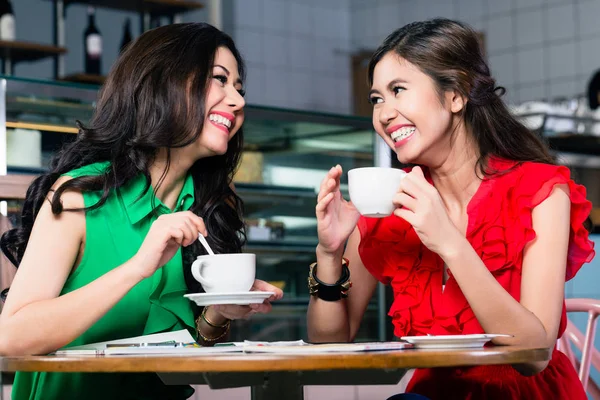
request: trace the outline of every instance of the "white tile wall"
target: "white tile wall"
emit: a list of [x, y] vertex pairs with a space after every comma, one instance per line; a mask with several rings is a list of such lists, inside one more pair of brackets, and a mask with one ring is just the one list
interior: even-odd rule
[[[425, 10], [425, 18], [434, 17], [440, 17], [451, 18], [451, 19], [455, 18], [455, 6], [452, 1], [438, 0], [432, 0], [428, 2], [419, 2]], [[407, 22], [412, 22], [411, 20]]]
[[241, 28], [248, 28], [261, 29], [265, 25], [264, 23], [263, 0], [247, 0], [239, 1], [239, 0], [235, 2], [234, 20], [236, 29]]
[[510, 12], [513, 4], [513, 0], [506, 0], [502, 1], [492, 0], [487, 0], [488, 12], [490, 13], [488, 14], [506, 13]]
[[[536, 96], [553, 96], [560, 89], [584, 93], [586, 83], [593, 72], [600, 68], [600, 0], [326, 0], [231, 0], [233, 12], [231, 33], [249, 64], [248, 101], [282, 106], [323, 107], [321, 97], [325, 89], [314, 84], [317, 80], [326, 85], [329, 94], [328, 109], [346, 113], [351, 112], [351, 99], [341, 97], [350, 92], [350, 73], [349, 56], [354, 50], [375, 49], [388, 34], [409, 22], [440, 16], [459, 19], [486, 33], [487, 53], [500, 84], [512, 89], [512, 98], [524, 100]], [[18, 16], [17, 35], [24, 40], [50, 42], [52, 31], [50, 18], [51, 4], [41, 0], [20, 0], [12, 3]], [[67, 72], [79, 72], [82, 68], [81, 34], [85, 27], [85, 6], [72, 5], [67, 12], [67, 44], [70, 50], [67, 56]], [[135, 34], [139, 31], [136, 15], [104, 10], [98, 10], [98, 23], [106, 42], [104, 64], [106, 72], [117, 55], [121, 29], [107, 29], [107, 23], [119, 28], [126, 17], [131, 17]], [[52, 77], [52, 61], [46, 60], [34, 63], [17, 65], [16, 75], [37, 78]], [[206, 11], [184, 14], [184, 21], [206, 21]]]
[[593, 36], [587, 39], [584, 39], [579, 42], [580, 68], [580, 74], [591, 79], [592, 73], [600, 68], [600, 32], [597, 36]]
[[546, 24], [546, 40], [550, 41], [554, 41], [562, 39], [572, 39], [575, 34], [575, 26], [574, 13], [575, 9], [574, 4], [569, 2], [568, 4], [560, 4], [549, 7], [545, 10]]
[[235, 40], [238, 47], [244, 58], [247, 63], [264, 64], [265, 57], [264, 34], [256, 31], [244, 30], [242, 35], [236, 35]]
[[289, 27], [289, 33], [296, 33], [308, 35], [312, 34], [312, 21], [311, 17], [312, 9], [311, 7], [301, 2], [290, 2], [288, 9], [288, 17], [290, 22]]
[[530, 45], [539, 45], [544, 41], [543, 28], [543, 14], [538, 10], [525, 10], [520, 12], [516, 16], [516, 42], [517, 46], [522, 47]]
[[544, 60], [544, 47], [537, 47], [521, 50], [517, 54], [517, 62], [518, 68], [517, 72], [518, 80], [521, 84], [525, 83], [540, 82], [544, 80], [546, 67]]
[[510, 86], [502, 85], [500, 82], [500, 86], [504, 87], [506, 91], [503, 97], [502, 96], [503, 101], [509, 104], [518, 103], [519, 101], [518, 92], [514, 87]]
[[308, 70], [312, 69], [313, 61], [315, 58], [312, 49], [313, 47], [311, 42], [305, 38], [297, 36], [298, 37], [291, 37], [288, 49], [289, 53], [289, 57], [291, 64], [292, 70]]
[[497, 84], [506, 86], [511, 85], [515, 78], [515, 57], [514, 53], [503, 53], [496, 55], [490, 55], [489, 60], [491, 67], [493, 76], [497, 79]]
[[287, 11], [290, 3], [277, 0], [263, 0], [263, 16], [264, 20], [268, 26], [271, 31], [279, 32], [283, 32], [287, 31], [289, 26], [288, 19], [291, 17]]
[[508, 49], [514, 46], [515, 36], [514, 38], [513, 16], [510, 14], [503, 14], [496, 16], [490, 17], [488, 23], [486, 40], [487, 38], [487, 49], [491, 54]]
[[[366, 34], [366, 26], [377, 24], [383, 28], [392, 24], [385, 18], [378, 18], [379, 15], [390, 15], [394, 13], [392, 6], [396, 7], [403, 17], [400, 22], [407, 22], [439, 16], [458, 19], [485, 33], [487, 53], [491, 68], [500, 84], [512, 90], [508, 98], [512, 101], [519, 101], [548, 98], [557, 95], [583, 94], [587, 90], [586, 85], [594, 71], [600, 69], [600, 25], [597, 20], [600, 13], [600, 0], [447, 0], [441, 8], [439, 0], [430, 0], [415, 2], [379, 0], [371, 0], [366, 10], [363, 2], [360, 7], [351, 2], [352, 14], [351, 41], [355, 48], [376, 48], [379, 44], [377, 35]], [[559, 93], [562, 89], [569, 93]]]
[[250, 5], [244, 0], [233, 0], [233, 8], [234, 20], [240, 23], [234, 27], [232, 34], [242, 53], [249, 62], [247, 85], [247, 94], [249, 103], [283, 107], [288, 107], [340, 113], [351, 113], [350, 91], [351, 17], [352, 17], [349, 0], [335, 0], [328, 2], [293, 0], [252, 0]]
[[254, 104], [264, 104], [265, 102], [264, 91], [266, 76], [265, 70], [262, 68], [262, 64], [257, 64], [247, 63], [247, 67], [248, 71], [246, 80], [245, 85], [246, 93], [246, 99], [247, 103]]
[[550, 91], [549, 96], [552, 98], [570, 96], [577, 94], [577, 85], [579, 84], [579, 80], [576, 78], [563, 78], [554, 80], [550, 86]]
[[544, 4], [545, 0], [514, 0], [514, 5], [517, 9], [530, 8], [535, 7], [539, 7]]
[[299, 72], [291, 71], [289, 78], [289, 90], [290, 106], [296, 108], [304, 109], [309, 108], [312, 103], [312, 89], [315, 85], [314, 78], [315, 78], [313, 74], [309, 72]]
[[516, 89], [518, 101], [522, 102], [526, 101], [535, 100], [539, 100], [544, 99], [548, 97], [547, 90], [548, 88], [545, 83], [538, 83], [536, 84], [529, 84], [531, 85], [522, 84]]
[[379, 34], [378, 24], [379, 26], [378, 16], [377, 12], [379, 8], [375, 7], [369, 7], [367, 8], [363, 8], [353, 9], [351, 12], [351, 40], [353, 48], [361, 49], [364, 48], [368, 48], [375, 45], [376, 42], [371, 39], [374, 36]]
[[276, 67], [288, 67], [290, 64], [290, 55], [288, 50], [290, 45], [290, 39], [280, 36], [265, 34], [263, 38], [264, 54], [264, 62], [267, 66]]
[[575, 42], [570, 42], [564, 44], [552, 45], [547, 48], [548, 52], [548, 57], [547, 61], [549, 66], [548, 74], [548, 78], [552, 80], [559, 78], [570, 77], [576, 75], [575, 48]]
[[288, 99], [288, 79], [285, 69], [278, 69], [267, 66], [264, 70], [265, 78], [263, 90], [264, 90], [264, 100], [266, 104], [277, 106], [281, 106], [285, 104]]
[[315, 42], [312, 47], [313, 53], [313, 57], [314, 61], [313, 68], [314, 71], [322, 72], [326, 72], [335, 71], [335, 53], [337, 49], [337, 41], [324, 38]]
[[466, 22], [471, 23], [474, 21], [481, 20], [487, 8], [487, 4], [480, 0], [455, 0], [456, 10], [456, 17]]
[[405, 21], [406, 15], [394, 4], [386, 4], [377, 8], [377, 33], [383, 36], [387, 35], [400, 27], [409, 21]]
[[582, 1], [576, 4], [577, 15], [579, 23], [578, 26], [580, 35], [583, 36], [596, 35], [600, 35], [600, 25], [598, 22], [598, 17], [600, 14], [600, 1], [594, 0], [588, 0], [586, 1]]

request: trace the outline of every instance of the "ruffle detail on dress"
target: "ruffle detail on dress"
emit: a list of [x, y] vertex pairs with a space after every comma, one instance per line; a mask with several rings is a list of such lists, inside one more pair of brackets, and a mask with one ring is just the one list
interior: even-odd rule
[[[404, 220], [393, 215], [382, 219], [361, 217], [358, 224], [362, 239], [359, 248], [359, 253], [367, 269], [382, 283], [390, 284], [394, 293], [394, 300], [388, 314], [393, 320], [395, 336], [426, 334], [433, 323], [433, 304], [430, 300], [431, 294], [430, 279], [444, 267], [440, 258], [424, 246], [411, 226]], [[418, 314], [417, 320], [411, 317]], [[441, 291], [441, 280], [439, 284]]]
[[589, 238], [589, 234], [584, 224], [593, 206], [586, 198], [586, 188], [571, 181], [569, 168], [561, 166], [533, 163], [524, 163], [516, 166], [504, 161], [494, 160], [491, 165], [500, 170], [513, 167], [513, 170], [497, 177], [484, 180], [481, 185], [488, 185], [487, 190], [480, 190], [469, 204], [469, 226], [467, 238], [492, 273], [498, 278], [502, 270], [515, 267], [521, 269], [523, 252], [526, 245], [537, 237], [532, 225], [532, 210], [549, 197], [556, 185], [568, 185], [571, 203], [570, 222], [571, 227], [566, 270], [566, 280], [572, 279], [583, 264], [595, 257], [594, 244]]
[[[499, 173], [485, 178], [469, 204], [467, 211], [468, 217], [467, 238], [486, 266], [502, 286], [519, 301], [520, 294], [521, 271], [524, 247], [536, 237], [532, 224], [532, 210], [550, 196], [555, 185], [564, 184], [569, 186], [571, 203], [571, 229], [567, 263], [566, 281], [571, 279], [583, 265], [594, 257], [594, 245], [589, 236], [584, 224], [591, 210], [591, 204], [586, 198], [585, 188], [571, 181], [568, 167], [534, 163], [519, 164], [492, 158], [488, 164], [489, 169]], [[394, 336], [437, 334], [459, 334], [484, 333], [468, 303], [451, 273], [442, 294], [443, 264], [441, 258], [423, 245], [411, 225], [402, 219], [393, 215], [382, 219], [360, 217], [358, 225], [361, 236], [359, 251], [363, 265], [382, 283], [391, 285], [394, 293], [394, 301], [389, 311], [394, 327]]]

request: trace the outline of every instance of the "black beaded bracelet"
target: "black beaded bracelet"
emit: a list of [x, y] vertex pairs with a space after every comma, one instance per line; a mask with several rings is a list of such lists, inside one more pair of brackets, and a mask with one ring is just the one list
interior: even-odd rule
[[311, 264], [309, 274], [308, 281], [309, 291], [310, 295], [315, 296], [326, 301], [337, 301], [348, 296], [348, 291], [352, 285], [350, 278], [350, 272], [348, 266], [348, 262], [345, 258], [342, 263], [342, 274], [339, 280], [334, 284], [325, 283], [319, 280], [316, 275], [317, 267], [316, 263]]

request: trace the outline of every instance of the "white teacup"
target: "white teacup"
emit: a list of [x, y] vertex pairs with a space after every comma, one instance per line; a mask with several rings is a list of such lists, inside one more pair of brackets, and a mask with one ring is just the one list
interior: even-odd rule
[[227, 254], [207, 255], [199, 256], [193, 263], [191, 267], [191, 271], [194, 278], [201, 283], [204, 289], [208, 293], [218, 293], [247, 292], [251, 289], [255, 279], [256, 265], [256, 259], [255, 254], [244, 253]]
[[348, 175], [349, 194], [352, 202], [361, 215], [374, 218], [384, 217], [392, 214], [395, 207], [392, 201], [399, 188], [401, 181], [407, 173], [401, 169], [378, 167], [367, 167], [349, 170]]

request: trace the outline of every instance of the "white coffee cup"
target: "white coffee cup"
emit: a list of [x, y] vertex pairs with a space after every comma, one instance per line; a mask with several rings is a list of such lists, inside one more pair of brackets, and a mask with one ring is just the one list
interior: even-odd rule
[[206, 293], [221, 293], [244, 292], [249, 292], [255, 280], [256, 264], [256, 259], [255, 254], [244, 253], [226, 254], [207, 255], [199, 256], [193, 263], [191, 267], [191, 271], [194, 278], [201, 283]]
[[358, 168], [349, 170], [348, 175], [349, 194], [352, 202], [361, 215], [374, 218], [384, 217], [392, 214], [395, 208], [392, 201], [394, 196], [398, 191], [402, 179], [406, 176], [406, 172], [400, 169], [380, 167], [367, 167], [365, 168]]

